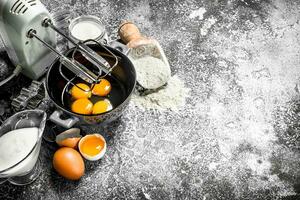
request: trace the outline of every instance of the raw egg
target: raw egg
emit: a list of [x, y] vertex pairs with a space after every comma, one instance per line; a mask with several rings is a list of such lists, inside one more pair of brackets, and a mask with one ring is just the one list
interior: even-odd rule
[[74, 99], [89, 98], [90, 98], [92, 93], [91, 94], [90, 88], [89, 86], [83, 83], [77, 83], [79, 84], [75, 84], [77, 85], [72, 87], [70, 93], [71, 91], [71, 95]]
[[89, 99], [83, 98], [82, 99], [78, 99], [72, 103], [71, 108], [72, 111], [76, 113], [81, 114], [88, 115], [92, 113], [93, 109], [93, 104]]
[[75, 150], [72, 148], [66, 147], [62, 147], [55, 152], [53, 158], [53, 166], [56, 171], [62, 176], [70, 180], [76, 180], [80, 179], [83, 175], [85, 170], [85, 167], [84, 162], [79, 152]]
[[100, 82], [100, 83], [94, 85], [93, 90], [92, 88], [92, 93], [95, 95], [101, 96], [105, 96], [109, 94], [111, 90], [111, 85], [109, 81], [105, 79], [101, 79]]
[[109, 100], [107, 99], [103, 99], [105, 100], [101, 100], [94, 104], [92, 112], [92, 114], [99, 114], [112, 110], [112, 106]]
[[97, 160], [103, 157], [106, 151], [106, 142], [103, 136], [99, 134], [90, 134], [92, 135], [87, 135], [80, 140], [79, 143], [79, 150], [83, 157], [88, 160], [93, 161]]
[[72, 148], [76, 149], [79, 142], [82, 136], [80, 134], [80, 129], [78, 128], [71, 128], [61, 133], [56, 136], [56, 142], [59, 146], [63, 146]]

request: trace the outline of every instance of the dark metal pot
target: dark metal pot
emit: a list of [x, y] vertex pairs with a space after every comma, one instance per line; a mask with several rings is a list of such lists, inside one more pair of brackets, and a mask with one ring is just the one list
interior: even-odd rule
[[[99, 124], [103, 125], [112, 121], [119, 117], [122, 113], [129, 103], [130, 97], [135, 87], [136, 81], [136, 75], [134, 67], [128, 57], [119, 51], [111, 47], [107, 47], [110, 51], [120, 58], [119, 63], [113, 70], [110, 77], [114, 79], [119, 86], [115, 87], [112, 83], [112, 89], [111, 94], [114, 98], [110, 99], [113, 105], [113, 109], [107, 112], [95, 115], [83, 115], [72, 112], [69, 106], [66, 106], [62, 100], [61, 95], [65, 86], [68, 82], [63, 78], [59, 71], [59, 61], [57, 58], [51, 66], [48, 72], [46, 82], [46, 89], [48, 94], [50, 98], [54, 103], [58, 109], [50, 116], [50, 120], [57, 124], [66, 128], [69, 128], [75, 125], [88, 125]], [[101, 46], [89, 45], [94, 51], [99, 52], [103, 52], [104, 50]], [[63, 72], [71, 77], [74, 75], [69, 70], [62, 66]], [[70, 57], [73, 50], [72, 49], [65, 53]], [[106, 58], [108, 62], [112, 62]], [[113, 88], [120, 88], [118, 90]], [[70, 95], [67, 92], [66, 95]], [[67, 96], [66, 98], [72, 98]], [[61, 117], [64, 116], [64, 119]]]

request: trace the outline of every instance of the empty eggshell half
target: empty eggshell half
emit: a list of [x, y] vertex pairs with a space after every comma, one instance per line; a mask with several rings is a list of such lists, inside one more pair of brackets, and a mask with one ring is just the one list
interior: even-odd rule
[[80, 129], [78, 128], [72, 128], [63, 132], [56, 136], [56, 143], [60, 146], [68, 147], [76, 149], [80, 140], [82, 136], [80, 134]]
[[91, 161], [95, 161], [101, 159], [104, 155], [106, 151], [107, 145], [105, 140], [103, 136], [99, 134], [90, 134], [85, 136], [79, 141], [78, 148], [79, 146], [79, 151], [84, 158]]

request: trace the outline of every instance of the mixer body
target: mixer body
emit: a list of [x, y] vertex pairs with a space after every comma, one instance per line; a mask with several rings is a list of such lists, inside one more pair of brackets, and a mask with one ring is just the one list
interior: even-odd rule
[[42, 24], [43, 19], [50, 18], [50, 14], [43, 4], [38, 0], [0, 0], [0, 32], [2, 40], [6, 48], [6, 50], [10, 58], [14, 65], [20, 65], [22, 68], [22, 73], [32, 79], [37, 79], [45, 73], [47, 69], [57, 56], [50, 50], [37, 40], [32, 40], [27, 37], [27, 34], [30, 29], [34, 29], [43, 40], [55, 47], [56, 43], [56, 33], [52, 29], [43, 27]]

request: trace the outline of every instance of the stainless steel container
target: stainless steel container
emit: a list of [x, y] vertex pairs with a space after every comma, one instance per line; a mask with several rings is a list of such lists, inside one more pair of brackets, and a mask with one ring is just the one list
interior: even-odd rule
[[[85, 16], [80, 16], [70, 21], [69, 28], [69, 36], [74, 40], [78, 42], [82, 42], [88, 39], [92, 39], [102, 43], [105, 44], [109, 43], [108, 42], [108, 36], [105, 27], [99, 18], [98, 18], [94, 16], [87, 15], [83, 15]], [[74, 47], [73, 43], [69, 43], [69, 48], [70, 48]], [[92, 29], [90, 28], [99, 29], [96, 31], [90, 30]]]

